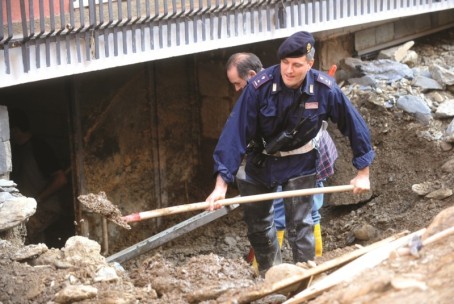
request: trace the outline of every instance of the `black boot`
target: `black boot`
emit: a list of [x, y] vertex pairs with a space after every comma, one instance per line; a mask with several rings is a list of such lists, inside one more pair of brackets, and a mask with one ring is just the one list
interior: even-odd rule
[[[282, 262], [280, 249], [276, 234], [276, 228], [274, 222], [274, 217], [273, 200], [244, 204], [242, 204], [244, 212], [244, 219], [248, 228], [248, 238], [251, 244], [254, 249], [256, 260], [258, 264], [259, 273], [264, 275], [267, 270], [274, 265], [281, 264]], [[269, 192], [270, 190], [264, 186], [240, 179], [237, 179], [238, 188], [242, 196], [255, 195]]]
[[[292, 248], [293, 258], [295, 263], [302, 262], [306, 262], [309, 260], [314, 260], [315, 254], [315, 243], [313, 231], [313, 222], [311, 214], [313, 196], [300, 196], [298, 197], [285, 198], [284, 202], [286, 213], [286, 218], [287, 238]], [[287, 184], [283, 186], [283, 190], [287, 191], [311, 188], [314, 188], [316, 184], [315, 174], [311, 175], [303, 176], [289, 180]]]

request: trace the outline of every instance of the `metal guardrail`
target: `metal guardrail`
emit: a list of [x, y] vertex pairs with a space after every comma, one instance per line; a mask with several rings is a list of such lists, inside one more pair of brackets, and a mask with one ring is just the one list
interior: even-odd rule
[[[216, 42], [226, 38], [272, 33], [282, 28], [296, 28], [309, 24], [335, 22], [357, 17], [365, 18], [364, 23], [374, 21], [375, 15], [392, 12], [394, 17], [411, 10], [430, 12], [433, 8], [446, 9], [454, 7], [454, 0], [212, 0], [45, 0], [1, 0], [0, 5], [0, 51], [0, 63], [5, 63], [0, 73], [11, 74], [10, 49], [20, 48], [24, 73], [43, 67], [42, 61], [45, 57], [45, 66], [78, 63], [140, 52], [148, 52], [165, 48], [191, 46], [187, 53], [193, 52], [199, 42], [210, 41]], [[13, 19], [19, 2], [20, 20]]]

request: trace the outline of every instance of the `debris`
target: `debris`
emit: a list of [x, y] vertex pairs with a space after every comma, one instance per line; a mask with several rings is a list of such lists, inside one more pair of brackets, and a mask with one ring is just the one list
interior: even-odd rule
[[120, 210], [107, 199], [105, 192], [101, 191], [97, 194], [93, 194], [91, 193], [86, 195], [82, 195], [78, 196], [78, 200], [86, 207], [92, 211], [96, 213], [100, 214], [106, 217], [110, 221], [122, 227], [127, 229], [131, 229], [130, 225], [123, 219]]
[[42, 254], [47, 251], [48, 251], [48, 247], [45, 244], [42, 243], [38, 244], [34, 244], [26, 246], [22, 248], [16, 252], [12, 259], [16, 261], [21, 261], [33, 258]]
[[417, 288], [423, 291], [427, 290], [428, 288], [426, 284], [424, 282], [413, 279], [405, 278], [395, 278], [391, 280], [391, 284], [393, 288], [400, 290], [410, 288]]
[[98, 292], [97, 288], [87, 285], [69, 285], [55, 295], [55, 302], [60, 303], [70, 303], [78, 301], [85, 300], [93, 298], [97, 296]]

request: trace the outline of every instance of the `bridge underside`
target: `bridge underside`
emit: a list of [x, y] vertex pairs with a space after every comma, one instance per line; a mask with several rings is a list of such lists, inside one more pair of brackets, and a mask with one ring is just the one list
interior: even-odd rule
[[[251, 0], [238, 2], [231, 0], [211, 2], [185, 2], [150, 0], [130, 0], [118, 2], [114, 0], [84, 0], [75, 1], [77, 7], [69, 0], [60, 0], [60, 15], [50, 8], [50, 15], [45, 15], [41, 7], [44, 0], [39, 0], [39, 10], [33, 7], [33, 1], [20, 0], [21, 19], [15, 23], [10, 13], [12, 0], [3, 0], [0, 15], [4, 25], [0, 34], [0, 71], [0, 87], [4, 87], [41, 80], [184, 55], [283, 38], [299, 30], [305, 30], [321, 36], [332, 36], [348, 32], [360, 32], [354, 46], [359, 55], [372, 51], [378, 45], [391, 45], [454, 25], [454, 0], [420, 0], [416, 1], [390, 0], [368, 0], [276, 1]], [[416, 16], [427, 15], [423, 20]]]

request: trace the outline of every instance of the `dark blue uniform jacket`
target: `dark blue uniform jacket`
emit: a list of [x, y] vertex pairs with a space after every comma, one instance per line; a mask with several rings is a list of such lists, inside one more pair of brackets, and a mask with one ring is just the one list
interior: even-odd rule
[[[223, 129], [214, 152], [214, 173], [219, 174], [228, 183], [232, 183], [240, 165], [248, 144], [252, 139], [263, 138], [267, 143], [284, 131], [291, 131], [302, 119], [306, 119], [296, 136], [299, 142], [281, 149], [286, 151], [298, 148], [314, 137], [320, 128], [323, 120], [330, 121], [336, 124], [341, 133], [349, 138], [353, 153], [353, 166], [358, 169], [365, 168], [371, 164], [375, 155], [371, 143], [369, 131], [363, 119], [358, 112], [331, 77], [319, 71], [311, 69], [308, 73], [300, 89], [289, 89], [283, 83], [280, 76], [280, 65], [275, 65], [264, 70], [251, 79], [236, 103]], [[253, 164], [251, 160], [260, 152], [252, 152], [247, 154], [246, 175], [268, 187], [272, 187], [286, 182], [290, 179], [298, 176], [315, 173], [315, 167], [317, 154], [315, 149], [307, 153], [283, 157], [266, 156], [264, 165], [260, 167]]]

